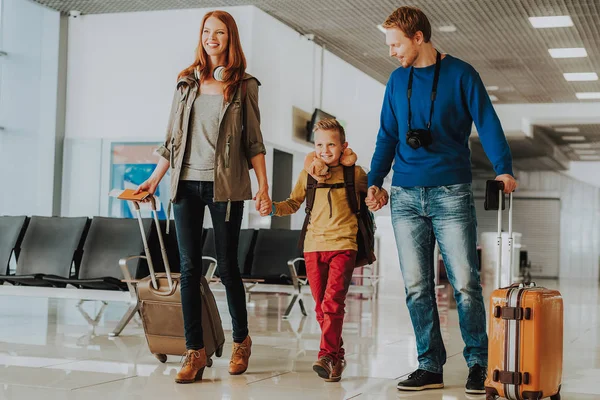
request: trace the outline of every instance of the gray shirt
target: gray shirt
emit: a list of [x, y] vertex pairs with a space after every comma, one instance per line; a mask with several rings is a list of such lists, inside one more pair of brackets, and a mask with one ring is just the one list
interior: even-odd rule
[[207, 181], [214, 181], [214, 174], [215, 152], [219, 131], [219, 120], [223, 105], [223, 94], [214, 95], [200, 94], [196, 97], [191, 111], [190, 120], [189, 135], [182, 166], [180, 180]]

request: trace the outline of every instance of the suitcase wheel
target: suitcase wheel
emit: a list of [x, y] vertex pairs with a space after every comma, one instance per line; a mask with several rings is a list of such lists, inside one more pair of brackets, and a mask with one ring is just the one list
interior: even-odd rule
[[216, 349], [215, 353], [216, 357], [221, 357], [223, 353], [223, 345], [222, 345]]
[[525, 399], [532, 400], [540, 400], [542, 399], [541, 394], [531, 394], [530, 396], [526, 397], [525, 398]]
[[489, 387], [485, 387], [486, 395], [485, 399], [488, 400], [496, 400], [498, 396], [498, 393], [496, 389]]
[[560, 392], [556, 394], [552, 396], [551, 395], [551, 400], [559, 400], [561, 399]]
[[167, 360], [167, 355], [163, 354], [155, 354], [155, 356], [161, 363], [165, 363]]
[[207, 361], [207, 367], [211, 368], [213, 364], [213, 362], [212, 358], [208, 358]]

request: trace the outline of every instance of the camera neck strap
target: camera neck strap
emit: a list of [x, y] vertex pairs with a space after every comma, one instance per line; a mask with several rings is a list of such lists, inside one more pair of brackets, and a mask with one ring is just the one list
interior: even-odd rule
[[[441, 64], [441, 53], [436, 50], [436, 60], [434, 76], [433, 85], [431, 95], [431, 102], [429, 120], [427, 127], [428, 131], [430, 129], [434, 108], [434, 103], [436, 98], [437, 92], [437, 87], [438, 83]], [[412, 116], [411, 105], [412, 85], [414, 73], [414, 67], [411, 67], [409, 77], [407, 93], [408, 103], [408, 130], [411, 131], [411, 124]]]

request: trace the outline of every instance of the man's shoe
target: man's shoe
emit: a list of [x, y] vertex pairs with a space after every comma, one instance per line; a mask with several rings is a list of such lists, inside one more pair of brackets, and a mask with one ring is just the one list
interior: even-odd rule
[[330, 379], [325, 379], [325, 381], [330, 382], [337, 382], [341, 380], [342, 376], [342, 374], [346, 366], [346, 360], [344, 359], [338, 359], [338, 360], [333, 366]]
[[[334, 365], [332, 359], [326, 356], [323, 356], [313, 364], [313, 369], [320, 377], [326, 381], [331, 381], [332, 377], [332, 372], [334, 369]], [[341, 379], [341, 373], [340, 376]]]
[[250, 336], [247, 336], [245, 340], [241, 343], [233, 343], [232, 354], [229, 366], [229, 374], [234, 375], [239, 375], [243, 373], [247, 370], [251, 353], [251, 348], [252, 342]]
[[485, 382], [487, 375], [487, 369], [483, 367], [476, 363], [474, 366], [470, 368], [465, 391], [468, 394], [485, 394]]
[[397, 388], [398, 390], [407, 391], [417, 391], [429, 389], [436, 389], [444, 387], [443, 378], [443, 374], [439, 374], [420, 369], [417, 370], [409, 375], [407, 379], [398, 383]]
[[192, 383], [199, 380], [202, 380], [202, 376], [207, 363], [207, 356], [204, 348], [197, 350], [187, 350], [182, 368], [178, 373], [175, 379], [176, 383]]

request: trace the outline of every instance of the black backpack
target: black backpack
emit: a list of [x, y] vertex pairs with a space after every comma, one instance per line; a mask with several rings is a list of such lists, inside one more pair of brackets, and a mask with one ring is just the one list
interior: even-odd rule
[[310, 174], [308, 175], [306, 193], [306, 214], [299, 242], [299, 249], [303, 250], [305, 238], [315, 198], [317, 188], [345, 188], [348, 201], [351, 210], [357, 216], [358, 220], [357, 242], [358, 250], [355, 267], [360, 267], [371, 264], [376, 261], [374, 250], [374, 236], [376, 228], [373, 215], [366, 205], [365, 201], [367, 194], [363, 192], [359, 192], [360, 204], [360, 208], [357, 199], [355, 185], [355, 166], [344, 166], [344, 182], [333, 184], [318, 183]]

